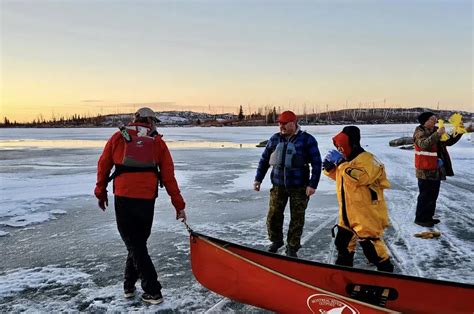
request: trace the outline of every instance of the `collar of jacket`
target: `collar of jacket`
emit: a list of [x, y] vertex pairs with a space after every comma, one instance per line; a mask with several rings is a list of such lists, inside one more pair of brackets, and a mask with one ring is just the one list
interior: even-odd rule
[[357, 157], [359, 155], [365, 151], [361, 146], [354, 146], [351, 153], [347, 159], [347, 161], [351, 161]]
[[133, 123], [128, 124], [126, 128], [130, 130], [135, 131], [137, 132], [138, 136], [153, 136], [151, 137], [158, 135], [158, 134], [155, 129], [153, 132], [149, 124], [143, 123], [135, 123], [131, 122]]
[[300, 126], [298, 125], [294, 134], [288, 137], [283, 135], [281, 133], [277, 133], [280, 135], [280, 141], [285, 141], [290, 142], [292, 141], [302, 132]]
[[144, 127], [150, 130], [151, 130], [151, 128], [149, 124], [145, 123], [138, 123], [132, 122], [127, 125], [129, 126], [139, 126]]

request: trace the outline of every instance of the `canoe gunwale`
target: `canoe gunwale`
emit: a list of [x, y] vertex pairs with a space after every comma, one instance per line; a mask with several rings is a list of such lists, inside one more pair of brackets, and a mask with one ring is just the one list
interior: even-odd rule
[[226, 249], [229, 247], [233, 247], [261, 255], [270, 256], [273, 258], [279, 259], [290, 260], [295, 263], [305, 264], [320, 267], [334, 269], [349, 272], [360, 273], [380, 277], [386, 277], [419, 282], [424, 283], [438, 284], [470, 289], [474, 289], [474, 284], [456, 282], [424, 278], [407, 275], [390, 273], [342, 266], [338, 265], [328, 264], [312, 261], [302, 259], [298, 259], [265, 251], [245, 246], [199, 233], [194, 231], [190, 232], [191, 237], [198, 237], [203, 238]]
[[[298, 280], [280, 272], [267, 267], [229, 250], [227, 247], [232, 246], [236, 247], [231, 242], [223, 241], [224, 245], [217, 244], [211, 239], [215, 238], [192, 232], [191, 237], [192, 241], [197, 241], [192, 238], [195, 237], [199, 237], [203, 242], [224, 252], [233, 256], [236, 260], [240, 260], [275, 276], [287, 281], [292, 282], [300, 286], [313, 290], [314, 293], [332, 297], [338, 300], [342, 300], [351, 304], [356, 304], [363, 307], [371, 312], [378, 313], [402, 313], [395, 310], [368, 303], [346, 296], [338, 294], [322, 288], [317, 287], [308, 283]], [[205, 283], [200, 281], [200, 278], [196, 277], [201, 284], [206, 287]], [[310, 300], [308, 298], [307, 302], [308, 308]], [[247, 303], [253, 305], [252, 303]], [[268, 308], [266, 309], [273, 310]], [[241, 300], [235, 299], [239, 301]]]

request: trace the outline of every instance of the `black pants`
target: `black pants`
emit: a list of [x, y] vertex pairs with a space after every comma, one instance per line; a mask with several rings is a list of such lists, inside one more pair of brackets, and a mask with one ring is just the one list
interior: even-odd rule
[[440, 180], [432, 180], [418, 179], [419, 195], [417, 201], [416, 216], [415, 220], [419, 222], [430, 222], [433, 218], [435, 212], [437, 199], [439, 194], [440, 186]]
[[335, 240], [335, 245], [338, 251], [338, 256], [335, 264], [339, 265], [352, 267], [354, 258], [356, 244], [360, 243], [364, 254], [369, 262], [374, 264], [378, 271], [393, 272], [394, 267], [388, 256], [388, 251], [384, 242], [383, 239], [357, 239], [356, 235], [351, 231], [345, 228], [338, 226], [338, 231]]
[[128, 254], [126, 261], [124, 279], [124, 289], [127, 290], [133, 289], [137, 280], [140, 279], [143, 291], [152, 295], [158, 293], [161, 289], [161, 285], [157, 279], [157, 274], [147, 249], [147, 240], [150, 235], [153, 220], [155, 200], [139, 199], [115, 196], [115, 205], [116, 219], [119, 233], [127, 248]]

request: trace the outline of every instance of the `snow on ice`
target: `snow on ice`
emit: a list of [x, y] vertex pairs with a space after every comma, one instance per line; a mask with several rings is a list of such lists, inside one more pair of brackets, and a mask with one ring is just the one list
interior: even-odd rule
[[[105, 213], [98, 209], [93, 193], [97, 160], [106, 141], [116, 129], [0, 129], [0, 256], [0, 311], [181, 311], [185, 312], [224, 311], [259, 311], [254, 308], [224, 299], [202, 287], [194, 278], [190, 269], [187, 230], [175, 218], [175, 214], [165, 190], [160, 190], [156, 204], [155, 221], [149, 243], [149, 249], [163, 287], [164, 303], [156, 306], [144, 305], [138, 298], [127, 300], [122, 298], [122, 277], [126, 251], [116, 230], [112, 195], [109, 191], [110, 206]], [[387, 146], [391, 139], [411, 135], [416, 125], [365, 125], [361, 127], [363, 148], [375, 154], [385, 165], [393, 188], [386, 191], [392, 226], [387, 230], [385, 238], [395, 262], [397, 273], [453, 281], [471, 283], [474, 276], [474, 227], [473, 201], [474, 161], [472, 136], [465, 136], [449, 150], [456, 175], [442, 183], [437, 212], [442, 222], [438, 228], [442, 234], [439, 239], [422, 240], [412, 235], [424, 229], [413, 224], [418, 187], [414, 172], [413, 152]], [[278, 131], [275, 127], [214, 128], [160, 128], [174, 158], [177, 178], [187, 203], [188, 222], [195, 231], [264, 250], [268, 243], [265, 224], [270, 182], [268, 173], [259, 193], [252, 190], [253, 180], [262, 149], [254, 146]], [[301, 258], [329, 263], [334, 262], [334, 250], [330, 230], [337, 218], [337, 204], [334, 183], [322, 175], [318, 190], [309, 203], [300, 253]], [[333, 148], [331, 137], [341, 130], [343, 126], [303, 126], [317, 138], [322, 155]], [[357, 251], [355, 267], [374, 269], [367, 265], [362, 252]]]

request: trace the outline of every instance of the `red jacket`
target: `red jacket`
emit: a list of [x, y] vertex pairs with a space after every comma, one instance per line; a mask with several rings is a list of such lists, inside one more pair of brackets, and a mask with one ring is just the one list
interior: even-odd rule
[[[117, 196], [145, 199], [152, 199], [157, 198], [158, 180], [157, 174], [152, 172], [126, 172], [117, 176], [114, 180], [113, 193]], [[161, 173], [161, 180], [171, 198], [171, 201], [176, 210], [179, 211], [185, 208], [185, 203], [181, 195], [174, 173], [174, 164], [171, 155], [167, 146], [160, 136], [155, 136], [153, 144], [153, 148], [154, 160]], [[94, 192], [97, 198], [107, 193], [107, 185], [111, 170], [114, 165], [121, 165], [124, 157], [126, 142], [120, 131], [117, 131], [108, 141], [98, 162], [97, 177], [96, 187]], [[131, 123], [127, 128], [130, 135], [135, 135], [139, 132], [128, 127], [133, 126], [137, 128], [144, 127], [150, 130], [148, 125], [139, 123]]]

